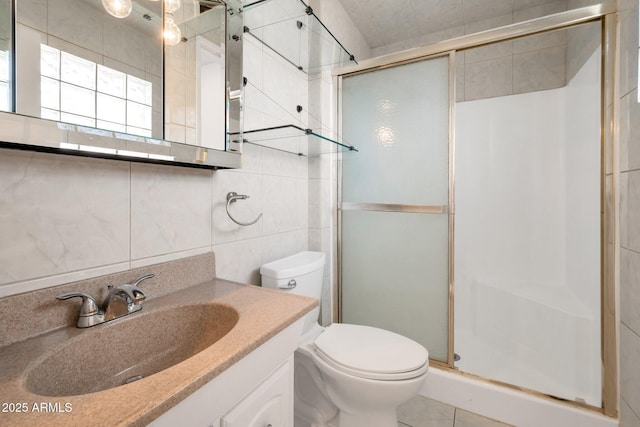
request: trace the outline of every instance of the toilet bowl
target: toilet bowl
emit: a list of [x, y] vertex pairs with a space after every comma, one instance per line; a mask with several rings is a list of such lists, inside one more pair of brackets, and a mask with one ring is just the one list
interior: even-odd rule
[[[307, 314], [304, 329], [294, 359], [294, 374], [295, 388], [294, 399], [295, 427], [397, 427], [396, 408], [416, 395], [425, 383], [428, 367], [428, 352], [422, 345], [404, 336], [375, 327], [337, 323], [324, 328], [317, 323], [319, 308]], [[262, 286], [311, 297], [320, 298], [321, 294], [325, 255], [318, 252], [302, 252], [295, 255], [263, 265], [261, 269]]]

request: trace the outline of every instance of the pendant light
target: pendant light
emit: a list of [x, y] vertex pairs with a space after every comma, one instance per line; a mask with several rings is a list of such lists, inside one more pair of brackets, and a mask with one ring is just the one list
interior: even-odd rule
[[132, 8], [132, 0], [101, 0], [103, 6], [108, 13], [113, 16], [120, 19], [128, 17], [130, 15]]

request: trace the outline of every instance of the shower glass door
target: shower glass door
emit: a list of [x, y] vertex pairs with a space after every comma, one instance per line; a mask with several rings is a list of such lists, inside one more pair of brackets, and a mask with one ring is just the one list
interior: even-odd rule
[[450, 81], [450, 56], [446, 55], [343, 77], [341, 83], [341, 114], [343, 139], [359, 147], [359, 153], [343, 153], [341, 160], [341, 198], [340, 203], [341, 321], [383, 328], [410, 337], [429, 349], [430, 358], [446, 362], [449, 354], [449, 244], [452, 231], [450, 224], [450, 127], [452, 88]]

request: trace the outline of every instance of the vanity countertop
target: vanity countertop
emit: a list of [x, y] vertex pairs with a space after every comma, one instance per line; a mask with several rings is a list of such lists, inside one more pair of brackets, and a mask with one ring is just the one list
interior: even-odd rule
[[[318, 305], [317, 300], [253, 286], [240, 284], [219, 279], [215, 279], [186, 289], [148, 301], [140, 313], [196, 303], [213, 302], [230, 306], [239, 313], [238, 323], [217, 342], [199, 353], [169, 368], [129, 384], [93, 393], [74, 396], [41, 396], [28, 391], [26, 384], [26, 372], [36, 363], [42, 360], [61, 342], [90, 331], [67, 326], [26, 340], [0, 347], [0, 426], [84, 426], [88, 425], [131, 426], [144, 426], [184, 399]], [[96, 342], [93, 349], [82, 348], [77, 351], [95, 351], [96, 357], [100, 358], [100, 343]], [[117, 323], [119, 319], [104, 325]]]

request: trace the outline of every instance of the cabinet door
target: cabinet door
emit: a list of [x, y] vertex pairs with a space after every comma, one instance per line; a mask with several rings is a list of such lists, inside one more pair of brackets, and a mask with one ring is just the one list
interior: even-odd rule
[[279, 368], [221, 419], [221, 427], [293, 427], [293, 371], [291, 359]]

